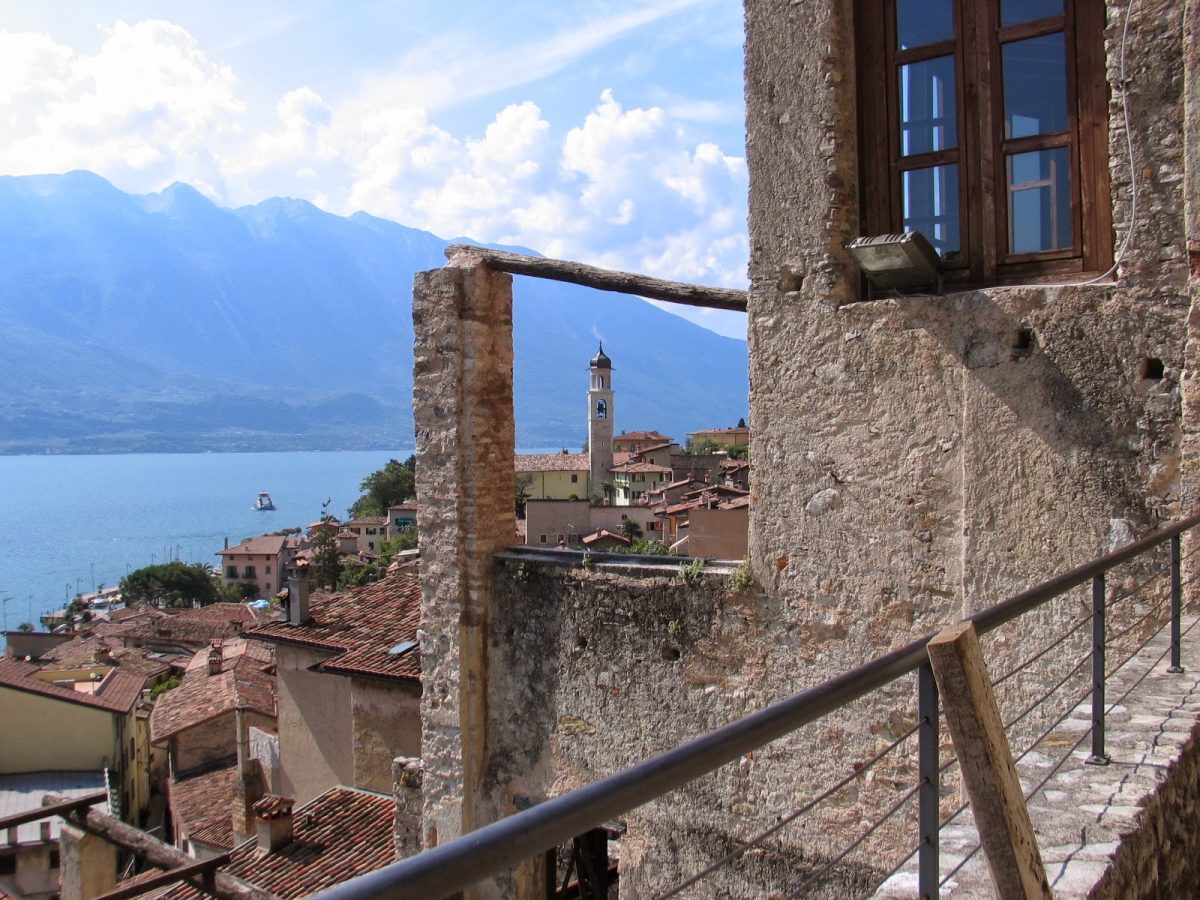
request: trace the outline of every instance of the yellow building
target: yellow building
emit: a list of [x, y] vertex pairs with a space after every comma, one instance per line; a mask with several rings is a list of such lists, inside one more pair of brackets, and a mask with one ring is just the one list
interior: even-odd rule
[[709, 441], [713, 442], [723, 450], [736, 445], [748, 446], [750, 438], [750, 431], [748, 427], [733, 427], [702, 430], [688, 433], [691, 443], [694, 445]]
[[561, 453], [557, 454], [518, 454], [515, 461], [518, 486], [524, 486], [527, 499], [585, 499], [589, 498], [589, 457], [587, 453]]
[[0, 660], [0, 718], [10, 733], [0, 744], [0, 774], [64, 771], [109, 771], [111, 788], [120, 791], [119, 808], [123, 818], [136, 823], [149, 802], [148, 758], [149, 748], [144, 723], [139, 727], [137, 709], [145, 678], [102, 665], [70, 670], [50, 670], [11, 657]]

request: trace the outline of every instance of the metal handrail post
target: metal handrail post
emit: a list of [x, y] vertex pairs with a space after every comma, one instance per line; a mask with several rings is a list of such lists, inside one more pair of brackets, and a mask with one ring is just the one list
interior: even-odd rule
[[1173, 673], [1183, 673], [1184, 669], [1181, 664], [1181, 614], [1182, 592], [1181, 567], [1181, 535], [1174, 535], [1170, 540], [1170, 574], [1171, 586], [1170, 590], [1171, 608], [1171, 662], [1168, 672]]
[[1101, 573], [1092, 578], [1092, 701], [1091, 724], [1092, 735], [1091, 754], [1085, 762], [1092, 765], [1107, 765], [1110, 761], [1105, 752], [1105, 647], [1106, 638], [1105, 617], [1105, 574]]
[[939, 893], [939, 842], [940, 838], [939, 785], [939, 697], [932, 666], [927, 662], [918, 668], [918, 707], [919, 807], [918, 891], [921, 900], [937, 900]]

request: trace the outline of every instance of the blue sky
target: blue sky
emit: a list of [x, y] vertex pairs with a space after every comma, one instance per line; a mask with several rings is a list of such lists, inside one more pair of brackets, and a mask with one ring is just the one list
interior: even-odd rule
[[[0, 175], [92, 169], [127, 191], [144, 193], [186, 180], [223, 205], [238, 206], [278, 195], [305, 198], [339, 215], [363, 210], [441, 235], [528, 246], [540, 252], [685, 281], [744, 287], [747, 255], [740, 4], [734, 0], [655, 0], [388, 2], [145, 0], [0, 0]], [[719, 332], [745, 336], [743, 315], [699, 312], [688, 316]]]

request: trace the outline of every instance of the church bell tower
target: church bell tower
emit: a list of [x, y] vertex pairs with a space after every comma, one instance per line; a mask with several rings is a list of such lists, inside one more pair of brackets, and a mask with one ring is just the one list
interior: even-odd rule
[[613, 465], [613, 408], [612, 367], [610, 358], [605, 354], [601, 343], [597, 353], [590, 361], [590, 382], [588, 394], [588, 405], [589, 495], [594, 500], [604, 498], [603, 484], [611, 479], [610, 470]]

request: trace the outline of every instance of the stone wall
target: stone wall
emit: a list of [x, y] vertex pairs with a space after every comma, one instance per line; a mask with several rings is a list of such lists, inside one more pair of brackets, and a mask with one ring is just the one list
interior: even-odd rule
[[353, 787], [387, 794], [393, 787], [393, 761], [396, 756], [419, 757], [421, 748], [420, 691], [418, 686], [398, 682], [352, 679], [353, 730], [351, 737], [354, 773]]
[[350, 678], [310, 670], [311, 667], [328, 659], [329, 653], [279, 643], [276, 647], [278, 728], [280, 736], [280, 783], [284, 795], [295, 798], [298, 805], [302, 805], [335, 785], [352, 785], [354, 781], [354, 764], [350, 737], [353, 725], [353, 708]]

